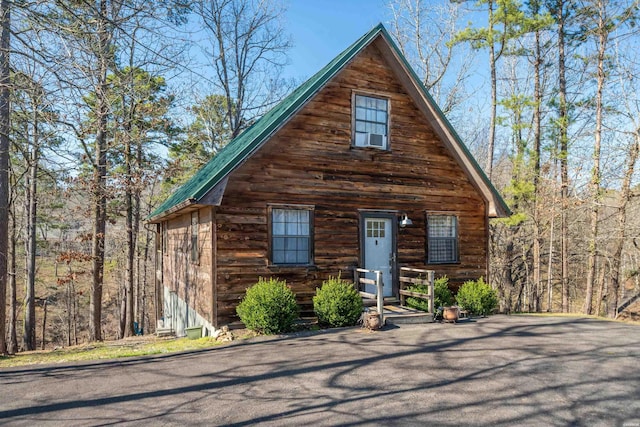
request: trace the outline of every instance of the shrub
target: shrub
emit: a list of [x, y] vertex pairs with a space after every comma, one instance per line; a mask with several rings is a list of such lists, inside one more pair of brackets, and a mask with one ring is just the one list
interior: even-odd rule
[[336, 327], [351, 326], [356, 324], [362, 313], [363, 309], [363, 304], [362, 299], [352, 284], [339, 278], [331, 277], [328, 280], [324, 281], [321, 288], [316, 289], [316, 294], [313, 299], [314, 310], [318, 318], [319, 323], [331, 327]]
[[498, 299], [496, 291], [481, 278], [476, 281], [468, 281], [463, 284], [458, 291], [456, 298], [459, 305], [464, 309], [476, 315], [488, 315], [498, 306]]
[[[439, 307], [452, 305], [454, 300], [453, 296], [448, 286], [448, 276], [443, 276], [434, 280], [434, 310]], [[407, 297], [406, 302], [407, 306], [424, 311], [428, 311], [428, 301], [420, 298], [412, 297]], [[408, 290], [421, 293], [428, 294], [429, 290], [427, 285], [413, 285], [406, 288]]]
[[271, 278], [267, 280], [260, 278], [258, 282], [247, 290], [246, 295], [236, 309], [241, 320], [247, 328], [265, 334], [275, 334], [290, 331], [294, 322], [298, 316], [298, 309], [294, 293], [286, 286], [286, 282]]

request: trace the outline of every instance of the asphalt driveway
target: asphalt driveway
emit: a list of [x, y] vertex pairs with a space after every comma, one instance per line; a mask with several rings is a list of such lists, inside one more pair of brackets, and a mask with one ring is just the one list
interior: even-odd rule
[[358, 329], [344, 329], [294, 337], [258, 339], [199, 352], [96, 363], [0, 370], [0, 424], [5, 425], [203, 425], [450, 425], [615, 426], [640, 427], [640, 326], [586, 319], [515, 316], [495, 316], [466, 323], [403, 326], [372, 333]]

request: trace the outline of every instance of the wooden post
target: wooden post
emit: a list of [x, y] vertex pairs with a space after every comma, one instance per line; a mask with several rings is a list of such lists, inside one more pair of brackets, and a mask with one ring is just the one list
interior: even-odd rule
[[382, 326], [384, 325], [383, 306], [384, 306], [383, 301], [384, 297], [383, 293], [383, 289], [382, 272], [380, 271], [375, 271], [376, 276], [377, 298], [377, 306], [379, 314], [380, 320], [380, 325]]
[[434, 286], [435, 288], [434, 279], [434, 272], [433, 270], [429, 270], [427, 276], [428, 276], [429, 286], [429, 295], [428, 306], [429, 312], [430, 314], [434, 314]]

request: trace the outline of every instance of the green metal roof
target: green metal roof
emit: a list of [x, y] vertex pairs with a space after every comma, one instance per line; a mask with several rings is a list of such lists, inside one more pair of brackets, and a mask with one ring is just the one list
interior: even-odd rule
[[413, 78], [417, 82], [424, 94], [435, 107], [465, 153], [470, 158], [485, 182], [497, 196], [505, 211], [509, 212], [508, 208], [491, 183], [430, 96], [382, 24], [378, 24], [330, 62], [323, 68], [295, 90], [251, 126], [230, 142], [187, 182], [179, 188], [150, 214], [149, 220], [155, 220], [190, 203], [197, 203], [215, 186], [265, 142], [270, 136], [282, 126], [349, 62], [379, 35], [383, 36], [393, 49]]

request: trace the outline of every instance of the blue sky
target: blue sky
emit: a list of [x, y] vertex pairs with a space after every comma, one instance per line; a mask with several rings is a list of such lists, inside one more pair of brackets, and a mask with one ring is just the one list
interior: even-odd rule
[[293, 40], [294, 47], [288, 52], [290, 60], [286, 70], [287, 76], [296, 78], [300, 80], [308, 78], [329, 62], [342, 51], [377, 24], [381, 22], [385, 23], [388, 12], [387, 0], [291, 0], [287, 1], [286, 27]]

